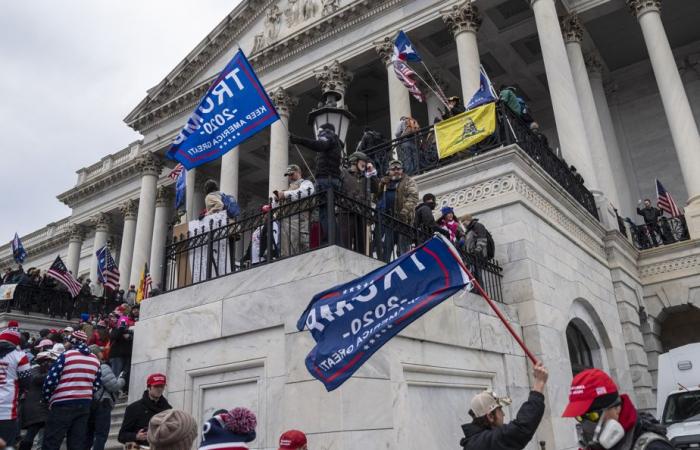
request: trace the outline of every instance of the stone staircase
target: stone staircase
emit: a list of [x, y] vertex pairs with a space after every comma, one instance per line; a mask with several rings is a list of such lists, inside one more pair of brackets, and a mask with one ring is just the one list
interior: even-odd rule
[[119, 400], [115, 405], [112, 411], [111, 418], [111, 423], [109, 435], [105, 448], [105, 450], [123, 450], [124, 446], [118, 442], [117, 438], [123, 419], [125, 410], [128, 403], [127, 402], [126, 398]]

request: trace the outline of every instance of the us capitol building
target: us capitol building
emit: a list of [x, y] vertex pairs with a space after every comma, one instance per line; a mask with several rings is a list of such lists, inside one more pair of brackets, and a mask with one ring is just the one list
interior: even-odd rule
[[[609, 371], [640, 409], [655, 412], [657, 355], [700, 338], [700, 141], [697, 124], [700, 113], [700, 2], [683, 0], [311, 0], [244, 0], [161, 80], [124, 119], [143, 138], [77, 171], [77, 183], [56, 198], [72, 209], [71, 215], [21, 238], [30, 256], [23, 266], [46, 269], [59, 253], [72, 273], [97, 280], [95, 250], [109, 243], [118, 263], [123, 287], [136, 283], [146, 262], [155, 281], [168, 291], [142, 303], [141, 320], [136, 326], [130, 396], [139, 397], [146, 374], [156, 371], [168, 373], [168, 402], [202, 420], [220, 407], [248, 406], [259, 416], [258, 437], [252, 448], [275, 449], [280, 432], [293, 427], [307, 432], [315, 449], [388, 449], [457, 448], [470, 397], [487, 386], [514, 399], [505, 416], [512, 418], [529, 391], [531, 373], [527, 359], [480, 297], [470, 293], [456, 294], [389, 342], [340, 388], [330, 393], [305, 370], [304, 359], [313, 344], [308, 332], [296, 332], [296, 321], [313, 294], [381, 266], [380, 261], [335, 245], [170, 291], [164, 281], [165, 246], [172, 233], [174, 182], [167, 176], [174, 164], [163, 155], [208, 86], [240, 47], [247, 54], [282, 119], [216, 161], [187, 172], [186, 219], [195, 219], [203, 207], [203, 181], [212, 178], [251, 209], [264, 203], [272, 191], [286, 188], [285, 167], [302, 161], [288, 142], [288, 131], [310, 137], [307, 115], [327, 90], [344, 93], [345, 107], [355, 115], [345, 142], [351, 153], [366, 126], [391, 139], [400, 116], [413, 116], [423, 127], [432, 124], [442, 104], [427, 88], [425, 103], [416, 102], [395, 75], [390, 62], [393, 36], [404, 29], [446, 94], [469, 99], [479, 86], [479, 68], [482, 64], [496, 86], [515, 85], [526, 102], [560, 165], [542, 163], [526, 129], [484, 152], [435, 164], [415, 175], [421, 195], [430, 191], [459, 215], [473, 214], [492, 232], [501, 269], [502, 308], [526, 343], [550, 370], [545, 418], [529, 448], [577, 448], [573, 420], [561, 418], [573, 372], [592, 366]], [[656, 200], [654, 178], [658, 178], [685, 211], [684, 220], [674, 219], [674, 238], [657, 246], [644, 245], [642, 233], [623, 218], [643, 223], [635, 209], [639, 198]], [[0, 269], [14, 265], [8, 244], [1, 249]], [[572, 164], [584, 181], [584, 186], [568, 184]]]

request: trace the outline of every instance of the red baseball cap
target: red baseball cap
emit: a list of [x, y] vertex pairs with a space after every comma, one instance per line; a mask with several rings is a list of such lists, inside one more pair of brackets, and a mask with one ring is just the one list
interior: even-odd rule
[[150, 375], [149, 375], [147, 379], [147, 386], [162, 386], [166, 385], [166, 376], [163, 374], [159, 373], [155, 373]]
[[298, 430], [288, 430], [281, 435], [279, 441], [279, 450], [296, 450], [308, 443], [307, 442], [307, 439], [304, 433]]
[[588, 412], [592, 404], [598, 397], [609, 394], [616, 394], [618, 389], [615, 383], [608, 374], [601, 370], [597, 369], [588, 369], [579, 373], [573, 378], [570, 390], [569, 399], [569, 403], [563, 413], [562, 417], [575, 417], [580, 416]]

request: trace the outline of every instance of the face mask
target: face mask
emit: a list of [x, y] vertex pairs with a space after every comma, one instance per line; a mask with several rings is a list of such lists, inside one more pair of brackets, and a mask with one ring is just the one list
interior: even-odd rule
[[598, 438], [598, 441], [601, 446], [606, 449], [609, 449], [613, 447], [624, 438], [625, 432], [623, 427], [617, 420], [612, 419], [605, 422]]
[[620, 423], [612, 418], [604, 422], [603, 424], [602, 420], [597, 422], [593, 422], [585, 420], [581, 423], [577, 424], [577, 432], [579, 437], [579, 441], [582, 446], [588, 448], [596, 448], [601, 447], [605, 449], [611, 449], [624, 438], [625, 433], [624, 429]]

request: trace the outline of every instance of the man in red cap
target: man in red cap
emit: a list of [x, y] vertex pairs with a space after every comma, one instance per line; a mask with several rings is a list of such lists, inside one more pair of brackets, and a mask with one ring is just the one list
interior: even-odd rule
[[308, 450], [307, 444], [307, 440], [306, 436], [302, 431], [296, 430], [288, 430], [281, 435], [279, 441], [279, 450]]
[[608, 374], [598, 369], [587, 369], [576, 375], [572, 381], [569, 398], [569, 402], [562, 416], [576, 418], [580, 445], [586, 449], [605, 449], [670, 450], [674, 449], [665, 436], [665, 428], [650, 414], [638, 412], [629, 397], [625, 394], [619, 395], [617, 386]]
[[118, 437], [118, 441], [123, 444], [136, 443], [143, 446], [148, 446], [147, 436], [148, 424], [153, 416], [165, 410], [172, 409], [172, 407], [163, 395], [167, 380], [165, 375], [160, 373], [155, 373], [148, 376], [147, 381], [147, 387], [141, 399], [127, 406], [119, 433]]

